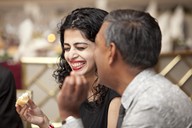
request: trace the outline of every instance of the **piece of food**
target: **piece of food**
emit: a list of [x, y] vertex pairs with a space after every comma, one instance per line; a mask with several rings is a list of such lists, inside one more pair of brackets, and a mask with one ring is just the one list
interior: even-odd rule
[[17, 100], [16, 102], [16, 106], [18, 106], [18, 105], [22, 107], [26, 104], [31, 97], [31, 92], [29, 91], [27, 91], [21, 95]]

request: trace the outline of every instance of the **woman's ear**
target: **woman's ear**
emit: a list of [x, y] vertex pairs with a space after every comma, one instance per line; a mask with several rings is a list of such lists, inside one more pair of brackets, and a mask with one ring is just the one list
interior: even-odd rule
[[112, 42], [111, 44], [110, 42], [109, 51], [109, 57], [108, 55], [109, 59], [109, 63], [110, 65], [114, 63], [117, 58], [117, 50], [116, 45]]

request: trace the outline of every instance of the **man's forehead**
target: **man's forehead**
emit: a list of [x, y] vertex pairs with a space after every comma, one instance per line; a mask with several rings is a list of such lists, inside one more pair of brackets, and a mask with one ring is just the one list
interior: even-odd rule
[[105, 21], [104, 21], [102, 25], [100, 31], [101, 29], [103, 33], [104, 32], [108, 26], [109, 24], [109, 22]]
[[106, 29], [109, 23], [105, 21], [102, 25], [97, 35], [97, 38], [101, 36], [104, 36]]

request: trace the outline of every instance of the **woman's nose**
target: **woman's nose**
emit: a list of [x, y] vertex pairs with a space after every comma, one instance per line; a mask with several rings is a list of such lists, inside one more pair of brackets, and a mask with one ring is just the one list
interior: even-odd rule
[[74, 51], [76, 50], [71, 50], [69, 53], [69, 59], [74, 59], [78, 57], [79, 56], [77, 52]]

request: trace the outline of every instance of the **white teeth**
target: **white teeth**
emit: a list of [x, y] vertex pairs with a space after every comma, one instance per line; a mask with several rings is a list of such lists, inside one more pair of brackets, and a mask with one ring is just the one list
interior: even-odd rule
[[84, 63], [73, 63], [71, 64], [73, 67], [77, 67], [82, 65]]

